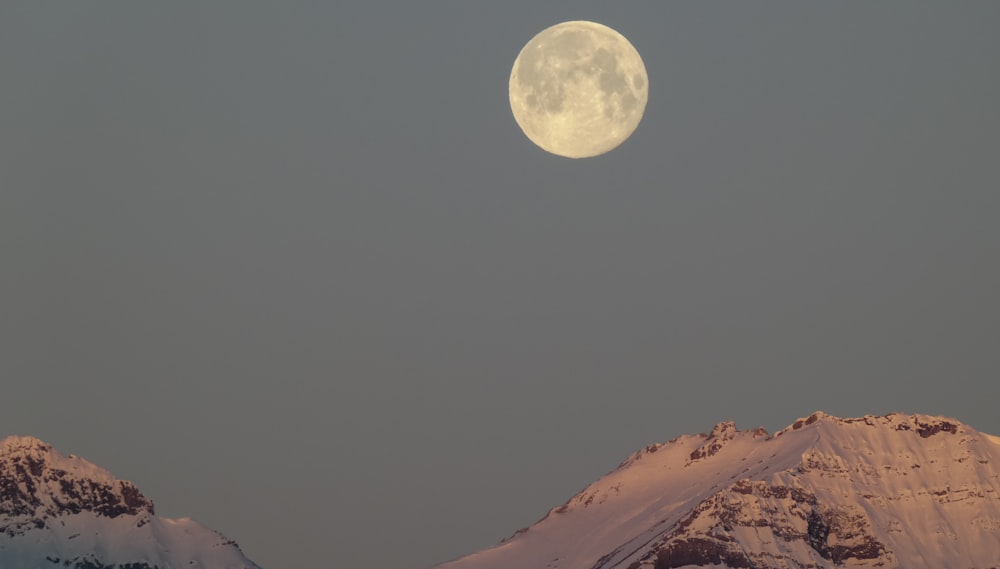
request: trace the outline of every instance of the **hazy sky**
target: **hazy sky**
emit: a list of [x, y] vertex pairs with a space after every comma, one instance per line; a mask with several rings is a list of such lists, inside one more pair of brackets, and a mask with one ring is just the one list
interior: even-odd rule
[[[901, 411], [948, 415], [1000, 435], [996, 396], [1000, 357], [1000, 2], [524, 2], [16, 2], [0, 2], [0, 434], [33, 434], [133, 481], [169, 516], [191, 516], [233, 538], [265, 569], [301, 567], [423, 567], [481, 548], [536, 520], [640, 447], [732, 419], [740, 426], [778, 429], [817, 409], [845, 417]], [[527, 39], [551, 24], [574, 19], [598, 20], [625, 34], [642, 54], [651, 80], [646, 117], [632, 138], [609, 155], [577, 162], [544, 153], [522, 136], [508, 109], [507, 82], [513, 60]]]

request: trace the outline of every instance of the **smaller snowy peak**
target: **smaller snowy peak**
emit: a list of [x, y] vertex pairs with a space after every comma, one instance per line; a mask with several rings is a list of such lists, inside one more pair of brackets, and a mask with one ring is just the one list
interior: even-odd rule
[[150, 569], [176, 567], [223, 569], [260, 569], [245, 557], [235, 542], [191, 519], [167, 519], [155, 515], [152, 502], [130, 482], [118, 479], [105, 469], [76, 456], [63, 456], [50, 445], [34, 437], [13, 436], [0, 440], [0, 568], [23, 568], [60, 567], [71, 569]]
[[90, 512], [107, 518], [144, 513], [154, 514], [153, 502], [142, 495], [131, 482], [117, 479], [107, 471], [85, 460], [72, 456], [64, 457], [49, 445], [33, 437], [15, 436], [0, 440], [0, 534], [12, 535], [22, 533], [28, 529], [45, 527], [47, 520], [63, 515]]
[[703, 443], [690, 453], [690, 461], [695, 461], [710, 457], [715, 455], [731, 441], [740, 436], [748, 436], [754, 439], [761, 438], [768, 439], [769, 435], [766, 430], [761, 427], [747, 431], [739, 431], [734, 421], [726, 421], [716, 424]]
[[776, 437], [788, 431], [797, 430], [809, 425], [811, 425], [821, 420], [827, 420], [833, 422], [839, 422], [843, 420], [820, 411], [816, 411], [807, 417], [803, 418], [799, 418], [790, 425], [775, 434]]

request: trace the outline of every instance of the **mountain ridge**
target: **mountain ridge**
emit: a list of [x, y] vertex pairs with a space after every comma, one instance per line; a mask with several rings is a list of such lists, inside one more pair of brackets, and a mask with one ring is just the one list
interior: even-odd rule
[[535, 523], [490, 548], [438, 565], [435, 569], [503, 569], [509, 567], [535, 567], [551, 569], [668, 569], [699, 566], [772, 568], [799, 567], [1000, 567], [1000, 449], [996, 439], [948, 417], [900, 413], [844, 419], [816, 412], [771, 435], [762, 429], [738, 430], [733, 422], [719, 422], [709, 433], [680, 436], [666, 443], [650, 445], [626, 458], [620, 465]]
[[185, 567], [189, 569], [261, 569], [245, 557], [235, 542], [189, 518], [171, 519], [157, 516], [152, 502], [131, 482], [118, 479], [105, 469], [73, 455], [63, 456], [50, 445], [35, 437], [14, 435], [0, 440], [0, 567], [15, 569], [41, 569], [63, 567], [78, 569], [163, 569]]

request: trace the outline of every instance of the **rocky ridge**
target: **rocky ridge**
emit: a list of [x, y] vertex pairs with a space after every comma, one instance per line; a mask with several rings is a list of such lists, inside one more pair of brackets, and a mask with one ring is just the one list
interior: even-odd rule
[[21, 535], [30, 530], [45, 527], [46, 521], [64, 514], [77, 514], [86, 511], [112, 519], [125, 515], [155, 514], [152, 501], [142, 495], [131, 482], [118, 480], [106, 472], [76, 457], [62, 457], [49, 445], [33, 437], [20, 437], [14, 436], [0, 441], [0, 532], [9, 536]]
[[1000, 567], [1000, 447], [996, 440], [950, 418], [899, 414], [843, 419], [817, 412], [770, 436], [762, 429], [739, 431], [732, 422], [719, 423], [709, 434], [679, 437], [665, 444], [651, 445], [627, 458], [620, 466], [535, 524], [492, 548], [439, 566], [443, 569], [503, 569], [511, 567], [535, 567], [551, 569], [671, 569], [706, 566], [761, 569], [847, 567], [953, 567], [986, 569]]
[[245, 557], [234, 542], [190, 519], [173, 520], [156, 516], [153, 503], [130, 482], [117, 479], [109, 472], [81, 458], [61, 455], [50, 445], [33, 437], [12, 436], [0, 441], [0, 567], [24, 569], [62, 568], [85, 569], [163, 569], [184, 567], [190, 569], [260, 569]]

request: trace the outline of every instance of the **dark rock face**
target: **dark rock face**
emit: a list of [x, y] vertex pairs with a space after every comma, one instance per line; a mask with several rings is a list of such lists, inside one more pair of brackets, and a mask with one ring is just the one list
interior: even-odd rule
[[160, 569], [159, 565], [151, 565], [145, 562], [110, 565], [104, 564], [96, 560], [85, 558], [63, 559], [49, 556], [45, 558], [55, 567], [61, 567], [75, 569]]
[[928, 438], [939, 433], [944, 432], [952, 434], [956, 434], [959, 426], [949, 421], [942, 421], [935, 423], [929, 423], [917, 422], [918, 428], [917, 433], [923, 438]]
[[755, 567], [744, 553], [736, 546], [702, 538], [692, 538], [687, 540], [680, 540], [667, 549], [660, 551], [657, 555], [654, 569], [669, 569], [694, 565], [700, 566], [707, 565], [722, 565], [735, 569], [749, 569]]
[[668, 534], [653, 546], [644, 557], [629, 568], [636, 569], [654, 559], [653, 569], [674, 569], [689, 566], [722, 565], [733, 568], [769, 569], [787, 566], [782, 555], [757, 549], [753, 543], [740, 542], [733, 535], [738, 528], [755, 528], [755, 533], [772, 534], [775, 539], [788, 545], [786, 549], [796, 542], [807, 544], [815, 552], [816, 558], [840, 565], [856, 560], [890, 561], [886, 547], [872, 535], [871, 525], [864, 512], [852, 510], [842, 506], [820, 504], [814, 494], [800, 488], [768, 484], [762, 481], [739, 480], [725, 490], [703, 501]]
[[0, 521], [0, 533], [13, 535], [27, 529], [45, 527], [47, 519], [63, 514], [74, 514], [87, 511], [110, 518], [145, 513], [154, 514], [153, 502], [142, 495], [132, 483], [115, 479], [109, 475], [92, 479], [64, 468], [65, 464], [90, 464], [76, 459], [66, 459], [54, 454], [52, 447], [35, 439], [26, 438], [0, 449]]
[[[869, 534], [871, 527], [863, 513], [848, 513], [841, 509], [827, 509], [823, 515], [815, 511], [808, 519], [808, 542], [824, 558], [839, 566], [852, 559], [863, 560], [873, 560], [882, 557], [886, 552], [885, 546]], [[850, 545], [839, 543], [835, 545], [830, 544], [831, 535], [839, 542], [850, 541]]]
[[53, 496], [53, 500], [60, 510], [75, 513], [82, 511], [90, 511], [111, 518], [126, 514], [135, 515], [143, 511], [153, 514], [153, 503], [143, 496], [129, 481], [118, 481], [117, 488], [111, 485], [88, 480], [73, 479], [68, 477], [65, 471], [53, 470], [46, 481], [57, 481], [62, 492], [60, 496]]

